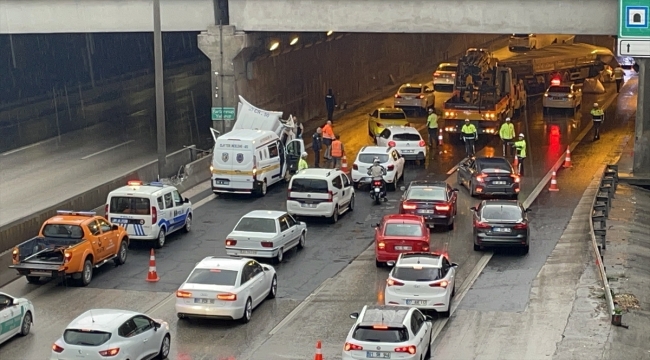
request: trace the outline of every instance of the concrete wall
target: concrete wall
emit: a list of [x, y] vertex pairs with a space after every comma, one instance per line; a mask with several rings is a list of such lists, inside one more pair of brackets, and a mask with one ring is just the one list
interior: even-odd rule
[[500, 0], [496, 1], [480, 0], [403, 0], [397, 1], [375, 0], [310, 0], [276, 1], [260, 0], [229, 0], [230, 24], [243, 31], [315, 31], [409, 33], [499, 33], [592, 34], [613, 35], [617, 33], [618, 19], [618, 0]]
[[499, 37], [494, 35], [410, 34], [350, 34], [337, 40], [322, 42], [309, 47], [255, 61], [247, 66], [252, 67], [253, 79], [248, 81], [245, 73], [236, 74], [237, 81], [236, 88], [241, 95], [259, 107], [291, 113], [307, 120], [325, 112], [324, 97], [328, 88], [332, 88], [339, 104], [367, 95], [370, 91], [393, 83], [397, 85], [416, 74], [434, 70], [438, 62], [443, 61], [445, 57], [464, 52], [468, 47], [477, 46]]

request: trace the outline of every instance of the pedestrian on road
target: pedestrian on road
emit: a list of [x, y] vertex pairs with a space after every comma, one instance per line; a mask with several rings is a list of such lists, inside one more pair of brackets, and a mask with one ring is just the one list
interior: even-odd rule
[[294, 121], [296, 129], [296, 136], [298, 139], [302, 139], [304, 130], [303, 124], [296, 118], [298, 117], [294, 117]]
[[614, 70], [614, 76], [616, 84], [617, 89], [617, 93], [620, 92], [620, 88], [622, 87], [625, 73], [623, 68], [619, 65]]
[[335, 138], [333, 129], [332, 124], [332, 122], [328, 120], [325, 126], [323, 127], [322, 132], [323, 143], [325, 146], [325, 150], [324, 159], [328, 161], [332, 159], [331, 154], [331, 147], [332, 143]]
[[508, 154], [508, 150], [512, 145], [513, 140], [515, 136], [515, 131], [514, 126], [511, 122], [511, 118], [507, 117], [504, 122], [501, 126], [499, 133], [502, 143], [502, 149], [504, 158]]
[[298, 172], [302, 171], [300, 170], [308, 169], [308, 165], [307, 160], [306, 162], [308, 156], [307, 152], [303, 152], [301, 155], [301, 159], [299, 161], [298, 168]]
[[329, 89], [325, 99], [327, 114], [327, 120], [332, 121], [333, 119], [333, 113], [336, 106], [336, 100], [333, 94], [333, 93], [332, 89]]
[[519, 176], [524, 176], [524, 161], [527, 155], [526, 152], [527, 145], [523, 133], [519, 133], [519, 140], [514, 143], [514, 146], [516, 150], [516, 154], [518, 161], [518, 169], [516, 169]]
[[467, 157], [472, 157], [475, 153], [475, 142], [478, 137], [477, 128], [471, 123], [469, 119], [465, 119], [465, 123], [461, 129], [461, 139], [464, 141]]
[[435, 143], [436, 148], [438, 145], [437, 141], [438, 127], [439, 127], [438, 122], [438, 117], [433, 108], [429, 108], [429, 115], [427, 119], [428, 135], [429, 147], [432, 148]]
[[340, 135], [337, 134], [334, 141], [332, 142], [331, 149], [331, 154], [333, 162], [333, 168], [336, 169], [340, 169], [341, 164], [341, 160], [345, 151], [342, 143], [340, 140]]
[[314, 153], [315, 162], [314, 163], [314, 167], [319, 169], [320, 165], [320, 160], [321, 154], [320, 154], [322, 147], [322, 130], [319, 126], [315, 132], [312, 136], [312, 149]]
[[594, 130], [594, 141], [595, 141], [600, 139], [599, 130], [602, 123], [604, 119], [604, 111], [600, 108], [598, 103], [594, 103], [593, 108], [591, 111], [592, 118]]

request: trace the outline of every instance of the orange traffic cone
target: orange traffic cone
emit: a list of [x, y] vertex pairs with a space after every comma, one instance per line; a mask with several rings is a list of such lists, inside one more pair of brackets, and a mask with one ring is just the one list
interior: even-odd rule
[[322, 345], [320, 340], [318, 340], [316, 346], [316, 351], [315, 355], [314, 360], [323, 360], [322, 350], [321, 349], [321, 345]]
[[160, 280], [156, 269], [156, 262], [155, 258], [154, 249], [151, 249], [150, 256], [149, 265], [149, 269], [146, 281], [151, 282], [156, 282]]
[[518, 167], [519, 163], [518, 158], [516, 155], [513, 162], [513, 165], [512, 165], [516, 174], [518, 174]]
[[443, 145], [443, 132], [441, 128], [439, 131], [438, 140], [438, 144], [439, 146]]
[[550, 186], [548, 190], [554, 192], [560, 191], [557, 185], [556, 173], [557, 172], [553, 171], [551, 181]]
[[341, 171], [347, 174], [349, 173], [349, 167], [348, 169], [347, 159], [345, 154], [343, 154], [341, 161]]
[[570, 148], [568, 145], [566, 152], [565, 161], [563, 167], [566, 168], [571, 168], [572, 166], [571, 161], [571, 157]]

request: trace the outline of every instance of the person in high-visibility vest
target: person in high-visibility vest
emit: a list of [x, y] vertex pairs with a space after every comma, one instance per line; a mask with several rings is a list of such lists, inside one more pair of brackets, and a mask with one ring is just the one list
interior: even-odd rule
[[343, 156], [344, 152], [344, 148], [343, 144], [340, 140], [340, 135], [336, 135], [335, 139], [332, 143], [331, 148], [331, 154], [333, 162], [333, 168], [338, 169], [336, 168], [340, 168], [341, 164], [341, 160]]
[[604, 119], [604, 111], [600, 108], [598, 103], [594, 103], [593, 107], [590, 113], [591, 113], [593, 123], [594, 131], [594, 141], [599, 139], [600, 138], [599, 131], [601, 125]]
[[503, 156], [507, 156], [509, 147], [512, 146], [513, 139], [515, 138], [515, 131], [514, 126], [511, 122], [511, 120], [508, 116], [503, 123], [500, 128], [499, 134], [502, 141]]
[[331, 121], [327, 121], [326, 125], [323, 126], [322, 131], [322, 135], [323, 145], [325, 145], [325, 152], [323, 158], [328, 161], [331, 160], [331, 147], [332, 143], [335, 138], [332, 126], [332, 122]]
[[465, 119], [465, 123], [461, 129], [461, 138], [465, 143], [466, 152], [468, 157], [474, 156], [475, 152], [475, 140], [477, 139], [478, 135], [476, 127], [472, 124], [471, 124], [469, 119]]
[[524, 161], [527, 155], [526, 152], [527, 145], [523, 133], [519, 133], [519, 140], [514, 143], [514, 146], [516, 150], [516, 154], [518, 162], [518, 174], [521, 176], [525, 175], [524, 174]]
[[614, 70], [614, 76], [616, 84], [617, 90], [618, 93], [623, 83], [625, 73], [623, 68], [619, 65]]
[[298, 171], [305, 170], [303, 169], [308, 169], [308, 165], [307, 160], [306, 162], [308, 156], [307, 152], [303, 152], [301, 155], [301, 157], [298, 164]]
[[438, 117], [433, 108], [429, 108], [429, 115], [427, 119], [428, 137], [430, 147], [437, 146], [437, 140], [436, 142], [438, 131]]

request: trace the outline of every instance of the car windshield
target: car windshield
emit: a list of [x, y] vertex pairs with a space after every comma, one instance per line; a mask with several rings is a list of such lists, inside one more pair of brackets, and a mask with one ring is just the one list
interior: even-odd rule
[[148, 198], [136, 197], [111, 197], [110, 204], [109, 213], [116, 214], [131, 214], [146, 215], [150, 215], [150, 202]]
[[399, 134], [394, 134], [393, 136], [393, 140], [396, 141], [420, 141], [421, 139], [420, 135], [419, 134], [407, 133], [403, 133]]
[[235, 228], [234, 231], [250, 232], [267, 233], [276, 233], [276, 224], [275, 219], [261, 218], [247, 217], [243, 217], [240, 221]]
[[395, 236], [418, 237], [423, 236], [422, 229], [421, 225], [415, 224], [393, 223], [389, 223], [385, 225], [384, 236]]
[[377, 329], [370, 326], [358, 326], [355, 330], [352, 336], [355, 340], [366, 342], [395, 343], [403, 342], [408, 340], [408, 333], [406, 328], [379, 328]]
[[490, 159], [483, 159], [479, 160], [479, 167], [482, 172], [490, 173], [497, 172], [505, 172], [509, 173], [513, 170], [510, 164], [507, 160], [498, 158], [492, 158]]
[[423, 90], [419, 87], [412, 87], [404, 86], [399, 89], [398, 93], [407, 94], [420, 94], [422, 91]]
[[440, 279], [440, 270], [437, 268], [429, 268], [413, 266], [400, 266], [394, 268], [392, 276], [398, 279], [406, 281], [424, 282], [435, 281]]
[[438, 71], [452, 72], [456, 72], [457, 70], [457, 66], [451, 66], [447, 65], [449, 66], [440, 66], [438, 69]]
[[74, 329], [68, 329], [64, 331], [63, 338], [64, 342], [71, 345], [84, 346], [99, 346], [107, 342], [111, 337], [111, 333], [107, 332], [99, 331], [86, 330]]
[[361, 153], [363, 154], [359, 154], [358, 161], [359, 162], [368, 164], [372, 164], [375, 158], [379, 158], [380, 163], [384, 163], [388, 162], [388, 154], [377, 154]]
[[231, 270], [213, 269], [199, 269], [197, 268], [192, 271], [186, 282], [194, 284], [213, 285], [234, 286], [238, 275], [238, 271]]
[[446, 201], [446, 189], [442, 188], [428, 187], [414, 187], [409, 190], [407, 194], [407, 200], [440, 201]]
[[507, 205], [488, 205], [483, 207], [482, 212], [482, 218], [489, 222], [492, 221], [496, 222], [501, 221], [518, 221], [522, 220], [522, 211], [519, 206]]
[[566, 86], [551, 86], [548, 90], [549, 93], [569, 93], [571, 92], [571, 88]]
[[320, 179], [296, 178], [294, 178], [291, 184], [291, 191], [299, 192], [314, 193], [328, 193], [328, 184], [326, 180]]
[[383, 113], [380, 113], [379, 116], [380, 119], [389, 120], [403, 120], [407, 119], [405, 113], [397, 112], [387, 112]]
[[80, 239], [83, 238], [83, 231], [81, 227], [77, 225], [51, 224], [46, 224], [43, 229], [43, 236], [47, 237], [60, 238]]

